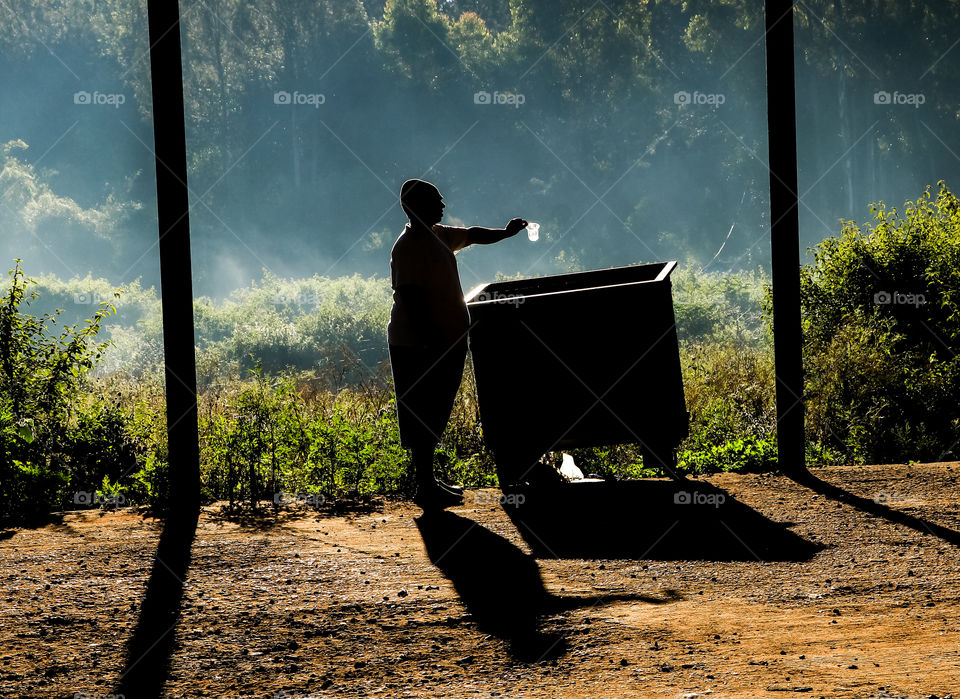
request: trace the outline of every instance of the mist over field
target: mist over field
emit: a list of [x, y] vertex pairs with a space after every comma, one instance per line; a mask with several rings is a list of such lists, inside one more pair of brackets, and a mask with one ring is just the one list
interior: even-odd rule
[[[395, 198], [402, 180], [420, 175], [437, 183], [447, 200], [446, 222], [500, 226], [515, 215], [542, 223], [541, 241], [530, 244], [523, 235], [493, 248], [464, 251], [459, 261], [465, 289], [498, 275], [528, 275], [668, 259], [717, 272], [751, 270], [768, 265], [768, 188], [762, 3], [638, 2], [585, 3], [536, 0], [429, 1], [188, 2], [181, 4], [195, 293], [221, 299], [269, 273], [283, 278], [387, 275], [388, 250], [405, 222]], [[20, 256], [28, 273], [158, 285], [156, 208], [145, 3], [111, 0], [93, 6], [21, 0], [0, 7], [0, 145], [0, 252], [8, 267]], [[839, 219], [866, 220], [871, 201], [900, 205], [940, 179], [956, 180], [959, 50], [952, 50], [959, 11], [956, 3], [855, 3], [801, 3], [796, 22], [801, 244], [805, 248], [840, 230]]]

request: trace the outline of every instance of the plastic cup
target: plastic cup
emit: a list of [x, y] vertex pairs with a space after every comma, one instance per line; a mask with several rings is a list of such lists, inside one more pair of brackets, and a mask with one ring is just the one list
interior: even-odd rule
[[529, 222], [526, 227], [529, 241], [534, 242], [538, 240], [539, 236], [540, 225], [539, 223]]

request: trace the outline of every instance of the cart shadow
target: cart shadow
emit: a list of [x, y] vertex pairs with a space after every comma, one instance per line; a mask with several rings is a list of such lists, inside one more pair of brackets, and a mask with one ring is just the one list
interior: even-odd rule
[[661, 597], [633, 594], [580, 595], [559, 597], [548, 592], [544, 586], [536, 560], [506, 539], [474, 521], [445, 511], [425, 513], [415, 520], [430, 560], [451, 582], [479, 630], [507, 641], [512, 656], [519, 661], [532, 662], [555, 659], [565, 654], [568, 645], [562, 633], [545, 633], [539, 628], [542, 617], [577, 608], [588, 608], [615, 602], [628, 601], [664, 604], [676, 601], [681, 598], [676, 592], [668, 591]]
[[506, 499], [505, 510], [537, 557], [731, 561], [807, 561], [822, 549], [821, 545], [806, 540], [788, 529], [789, 524], [776, 522], [738, 501], [725, 491], [704, 482], [649, 481], [590, 482], [521, 491]]

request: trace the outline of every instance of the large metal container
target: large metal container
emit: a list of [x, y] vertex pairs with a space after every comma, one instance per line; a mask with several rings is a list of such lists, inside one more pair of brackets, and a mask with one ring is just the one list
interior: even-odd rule
[[639, 443], [646, 464], [657, 465], [671, 472], [675, 465], [675, 448], [688, 432], [688, 415], [685, 405], [670, 278], [676, 261], [484, 284], [465, 296], [471, 319], [470, 339], [484, 440], [494, 452], [501, 482], [514, 482], [546, 452], [577, 447]]

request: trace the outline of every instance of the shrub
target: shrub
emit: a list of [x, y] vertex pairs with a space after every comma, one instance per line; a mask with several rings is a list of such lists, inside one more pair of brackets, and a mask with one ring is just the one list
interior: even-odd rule
[[690, 434], [678, 449], [678, 462], [683, 469], [697, 473], [775, 467], [775, 453], [770, 447], [774, 442], [776, 421], [774, 391], [774, 371], [772, 351], [768, 341], [742, 341], [728, 340], [709, 340], [685, 345], [682, 354], [687, 408], [691, 415]]
[[673, 296], [678, 335], [681, 343], [715, 340], [730, 340], [749, 344], [767, 340], [768, 330], [765, 321], [763, 303], [770, 278], [760, 270], [752, 272], [726, 273], [704, 272], [695, 270], [695, 262], [677, 268], [672, 276]]
[[137, 450], [128, 433], [123, 416], [88, 392], [88, 374], [107, 345], [95, 340], [103, 319], [115, 310], [108, 302], [103, 302], [83, 326], [69, 325], [54, 333], [58, 312], [37, 318], [22, 309], [37, 297], [26, 290], [33, 281], [24, 277], [19, 261], [10, 273], [10, 287], [0, 302], [0, 434], [3, 440], [0, 455], [0, 519], [8, 521], [28, 521], [74, 500], [71, 493], [91, 484], [93, 494], [106, 476], [116, 478], [136, 464]]
[[[387, 280], [362, 278], [283, 280], [266, 274], [260, 283], [235, 291], [227, 301], [196, 300], [202, 485], [205, 498], [256, 504], [281, 492], [337, 497], [407, 492], [412, 485], [406, 452], [400, 445], [384, 337], [391, 297]], [[960, 218], [958, 199], [942, 183], [935, 199], [930, 190], [899, 212], [876, 203], [871, 224], [844, 223], [839, 237], [820, 242], [801, 274], [809, 463], [856, 463], [945, 458], [960, 440]], [[109, 326], [118, 354], [106, 375], [92, 375], [108, 344], [95, 340], [114, 307], [103, 302], [85, 323], [53, 332], [60, 310], [37, 318], [22, 311], [33, 300], [18, 263], [0, 309], [0, 479], [0, 517], [17, 521], [72, 502], [72, 493], [80, 489], [107, 499], [163, 505], [169, 484], [159, 343], [159, 309], [154, 290], [133, 289], [136, 302], [126, 306], [126, 325]], [[776, 468], [774, 367], [764, 294], [770, 291], [762, 272], [727, 275], [679, 270], [673, 284], [690, 433], [678, 450], [679, 468], [695, 473]], [[439, 476], [471, 486], [496, 485], [495, 464], [484, 444], [472, 369], [467, 365], [455, 408], [436, 452]], [[642, 460], [637, 444], [573, 450], [583, 472], [623, 478], [661, 475]], [[66, 302], [80, 292], [105, 294], [112, 288], [104, 280], [42, 281], [47, 303]]]
[[929, 186], [917, 201], [907, 203], [902, 214], [879, 203], [871, 207], [875, 222], [861, 226], [846, 220], [839, 237], [826, 239], [814, 248], [815, 261], [803, 268], [801, 279], [809, 438], [843, 459], [856, 463], [943, 459], [953, 454], [960, 436], [960, 411], [957, 406], [960, 382], [960, 203], [942, 181], [934, 199]]

